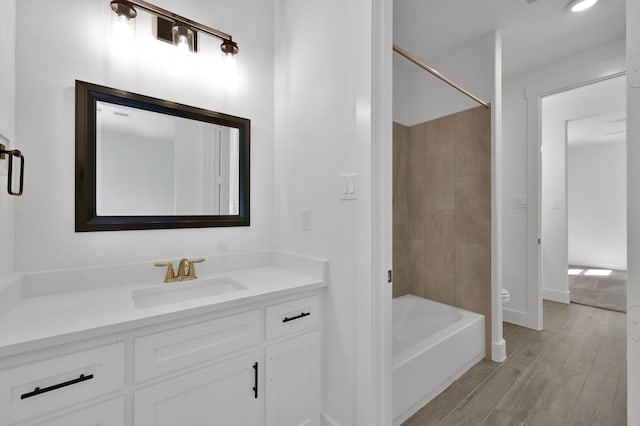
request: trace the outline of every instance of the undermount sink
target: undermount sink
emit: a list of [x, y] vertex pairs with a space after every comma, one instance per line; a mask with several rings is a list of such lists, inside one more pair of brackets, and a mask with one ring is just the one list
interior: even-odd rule
[[177, 282], [166, 284], [160, 287], [136, 290], [132, 292], [132, 298], [136, 308], [145, 308], [186, 301], [195, 299], [227, 294], [239, 291], [246, 290], [246, 287], [229, 278], [223, 277], [208, 279]]

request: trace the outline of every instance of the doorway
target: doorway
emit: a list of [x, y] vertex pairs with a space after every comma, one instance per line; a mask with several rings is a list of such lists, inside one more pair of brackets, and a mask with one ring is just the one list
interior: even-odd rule
[[[568, 274], [570, 302], [626, 313], [627, 228], [626, 218], [626, 110], [617, 111], [567, 122], [568, 255], [569, 265]], [[617, 89], [609, 95], [624, 99], [624, 91], [617, 93]]]
[[625, 75], [602, 80], [543, 97], [541, 103], [541, 268], [542, 298], [561, 303], [575, 302], [603, 308], [624, 311], [625, 304], [626, 238], [626, 150]]

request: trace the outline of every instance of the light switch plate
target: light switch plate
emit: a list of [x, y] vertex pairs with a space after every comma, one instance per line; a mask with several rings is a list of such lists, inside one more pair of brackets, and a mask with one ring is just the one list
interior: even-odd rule
[[346, 174], [340, 175], [340, 200], [356, 200], [357, 196], [356, 173], [350, 173]]

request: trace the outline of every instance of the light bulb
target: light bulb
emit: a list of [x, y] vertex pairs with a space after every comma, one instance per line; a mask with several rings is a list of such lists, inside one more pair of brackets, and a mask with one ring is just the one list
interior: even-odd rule
[[222, 55], [221, 72], [222, 81], [225, 81], [227, 86], [233, 87], [237, 85], [239, 80], [239, 64], [238, 55], [236, 54], [227, 53]]
[[135, 36], [135, 17], [138, 15], [134, 8], [127, 4], [117, 1], [111, 1], [111, 8], [113, 12], [112, 19], [112, 39], [118, 42], [131, 42]]
[[193, 30], [183, 25], [174, 25], [172, 30], [173, 38], [173, 42], [176, 47], [182, 52], [190, 53], [195, 51], [195, 36]]
[[596, 4], [598, 0], [573, 0], [568, 4], [567, 8], [572, 12], [580, 12], [585, 10], [591, 7]]

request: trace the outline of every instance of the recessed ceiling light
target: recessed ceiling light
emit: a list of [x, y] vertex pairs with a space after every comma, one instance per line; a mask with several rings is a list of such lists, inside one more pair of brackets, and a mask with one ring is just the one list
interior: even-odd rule
[[591, 7], [596, 4], [598, 0], [573, 0], [567, 4], [567, 9], [573, 12], [580, 12], [585, 10]]

